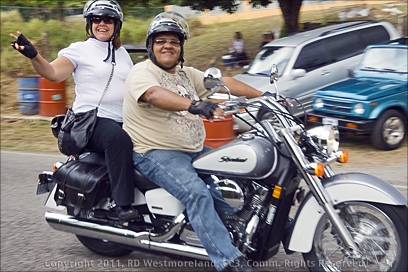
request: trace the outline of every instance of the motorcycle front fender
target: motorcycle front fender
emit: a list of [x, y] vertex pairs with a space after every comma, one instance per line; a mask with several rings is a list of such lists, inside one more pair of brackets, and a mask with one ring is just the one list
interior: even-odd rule
[[[336, 175], [322, 182], [323, 185], [335, 205], [349, 201], [370, 202], [380, 203], [399, 206], [403, 205], [407, 205], [407, 198], [397, 189], [390, 184], [374, 176], [361, 173], [347, 173]], [[288, 235], [288, 239], [285, 242], [286, 248], [292, 251], [306, 253], [311, 250], [316, 228], [321, 218], [325, 213], [323, 208], [318, 203], [311, 193], [309, 192], [299, 209], [294, 220], [293, 227]]]

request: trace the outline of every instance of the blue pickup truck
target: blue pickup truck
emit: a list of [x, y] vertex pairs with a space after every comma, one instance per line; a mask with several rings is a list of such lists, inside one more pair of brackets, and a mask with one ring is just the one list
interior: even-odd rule
[[359, 133], [369, 134], [372, 145], [377, 149], [390, 150], [400, 147], [405, 139], [407, 132], [408, 101], [407, 86], [408, 75], [407, 71], [408, 49], [406, 37], [401, 42], [382, 45], [370, 45], [365, 49], [360, 62], [354, 70], [352, 77], [327, 86], [317, 91], [313, 97], [313, 110], [307, 117], [308, 123], [327, 124], [338, 126], [339, 130], [347, 130]]

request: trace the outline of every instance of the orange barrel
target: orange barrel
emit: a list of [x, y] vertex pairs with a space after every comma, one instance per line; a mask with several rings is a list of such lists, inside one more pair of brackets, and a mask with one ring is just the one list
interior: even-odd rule
[[58, 83], [52, 82], [46, 79], [41, 77], [39, 80], [39, 114], [43, 116], [53, 116], [66, 113], [66, 96], [65, 92], [66, 86], [65, 81], [60, 82]]
[[38, 89], [39, 81], [39, 77], [22, 77], [17, 79], [18, 84], [19, 88], [18, 95], [19, 109], [20, 113], [28, 115], [33, 115], [38, 114], [39, 110], [38, 102], [39, 96]]
[[206, 132], [206, 138], [204, 142], [204, 145], [214, 148], [218, 147], [231, 141], [236, 137], [235, 132], [233, 128], [234, 123], [232, 115], [228, 115], [223, 119], [214, 119], [213, 122], [208, 121], [205, 117], [203, 119]]

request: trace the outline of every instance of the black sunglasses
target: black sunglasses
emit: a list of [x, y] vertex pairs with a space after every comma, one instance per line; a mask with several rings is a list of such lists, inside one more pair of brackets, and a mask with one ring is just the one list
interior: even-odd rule
[[100, 24], [102, 20], [106, 23], [104, 24], [113, 24], [115, 21], [115, 19], [108, 17], [100, 17], [94, 16], [96, 17], [91, 17], [91, 21], [96, 24]]

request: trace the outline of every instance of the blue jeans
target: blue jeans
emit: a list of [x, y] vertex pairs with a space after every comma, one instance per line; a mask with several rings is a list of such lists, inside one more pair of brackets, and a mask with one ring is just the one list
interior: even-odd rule
[[[163, 188], [183, 203], [186, 208], [187, 215], [196, 233], [207, 252], [216, 269], [220, 271], [232, 262], [243, 255], [232, 243], [228, 232], [218, 215], [215, 206], [218, 206], [218, 212], [224, 212], [231, 209], [222, 197], [219, 191], [215, 189], [215, 185], [209, 178], [201, 179], [192, 165], [192, 160], [210, 149], [205, 148], [203, 151], [195, 153], [184, 152], [175, 150], [152, 150], [144, 154], [133, 152], [134, 167], [153, 182]], [[210, 186], [210, 191], [207, 187], [208, 183]]]

